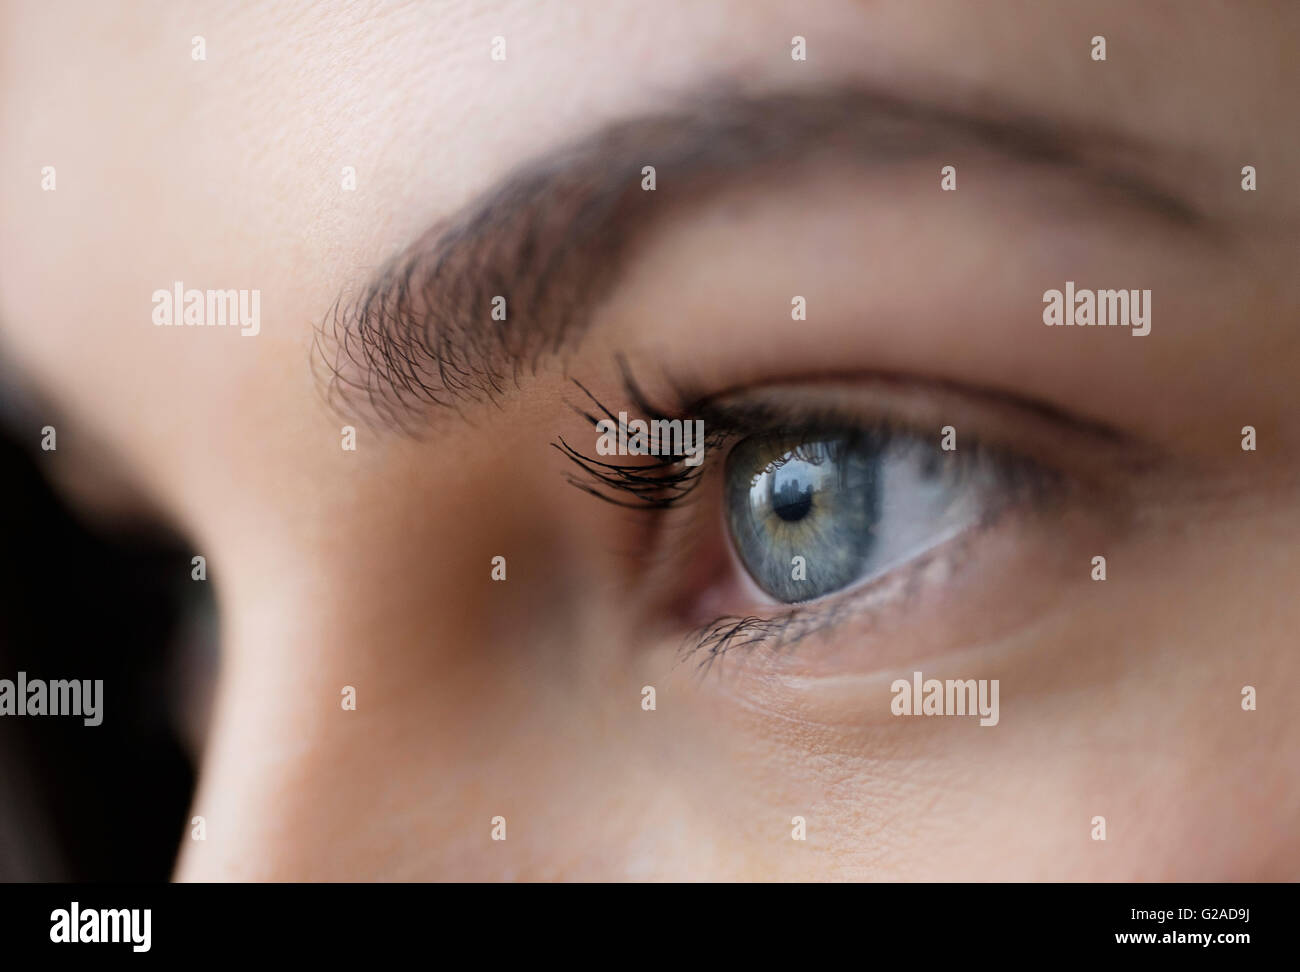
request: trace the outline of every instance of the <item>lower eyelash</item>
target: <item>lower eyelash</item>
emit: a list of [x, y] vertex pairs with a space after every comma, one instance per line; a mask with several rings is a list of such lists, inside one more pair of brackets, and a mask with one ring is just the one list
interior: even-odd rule
[[814, 631], [826, 626], [827, 621], [809, 616], [805, 610], [796, 609], [774, 618], [724, 616], [713, 621], [692, 634], [680, 653], [682, 660], [698, 656], [698, 670], [706, 674], [723, 655], [736, 648], [753, 649], [764, 648], [775, 651], [792, 646]]
[[832, 604], [821, 604], [814, 607], [797, 607], [773, 618], [723, 616], [692, 632], [678, 656], [683, 660], [698, 656], [697, 667], [704, 675], [727, 653], [735, 649], [778, 651], [792, 648], [808, 636], [831, 627], [846, 615], [852, 613], [852, 596]]
[[811, 635], [830, 628], [857, 612], [855, 593], [861, 595], [863, 590], [837, 592], [836, 600], [828, 602], [813, 602], [790, 609], [772, 618], [727, 616], [718, 618], [691, 633], [679, 656], [683, 660], [698, 656], [697, 667], [704, 675], [727, 653], [735, 649], [762, 650], [774, 653], [790, 649]]

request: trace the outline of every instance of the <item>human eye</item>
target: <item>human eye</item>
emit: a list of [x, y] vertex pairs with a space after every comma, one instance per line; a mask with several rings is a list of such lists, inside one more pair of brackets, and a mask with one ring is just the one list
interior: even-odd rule
[[650, 434], [644, 454], [613, 457], [584, 454], [567, 438], [558, 444], [580, 471], [571, 478], [576, 486], [616, 504], [643, 509], [658, 521], [643, 537], [643, 567], [636, 585], [658, 605], [670, 604], [687, 635], [688, 650], [701, 650], [710, 661], [737, 647], [790, 647], [815, 634], [858, 619], [899, 632], [920, 627], [914, 615], [923, 604], [940, 605], [955, 618], [972, 608], [988, 612], [994, 598], [1028, 604], [1031, 586], [1117, 526], [1140, 464], [1118, 434], [996, 396], [894, 377], [865, 376], [857, 380], [782, 382], [710, 396], [670, 409], [650, 402], [633, 381], [627, 384], [633, 411], [616, 413], [597, 402], [587, 420], [633, 423], [637, 414], [652, 431], [656, 420], [699, 423], [707, 447], [697, 467]]
[[931, 442], [910, 431], [879, 425], [869, 428], [814, 431], [803, 433], [758, 433], [733, 445], [724, 466], [723, 505], [732, 548], [751, 581], [777, 602], [794, 603], [815, 600], [876, 577], [909, 562], [972, 527], [996, 507], [1001, 483], [997, 463], [971, 451], [944, 450], [937, 435]]

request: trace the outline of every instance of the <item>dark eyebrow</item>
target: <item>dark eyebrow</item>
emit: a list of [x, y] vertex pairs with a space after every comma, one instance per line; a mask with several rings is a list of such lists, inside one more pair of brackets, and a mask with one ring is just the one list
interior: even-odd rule
[[[1159, 171], [1153, 151], [1115, 134], [1012, 112], [978, 115], [871, 90], [834, 88], [759, 95], [723, 91], [667, 111], [615, 122], [524, 165], [471, 204], [434, 226], [381, 268], [354, 298], [340, 295], [318, 330], [313, 359], [326, 367], [327, 398], [340, 412], [369, 420], [417, 435], [433, 410], [495, 400], [585, 332], [593, 308], [609, 292], [632, 244], [655, 219], [742, 173], [778, 172], [822, 159], [849, 159], [879, 165], [933, 156], [956, 162], [961, 151], [984, 150], [1024, 163], [1052, 167], [1146, 215], [1185, 229], [1201, 224], [1205, 217], [1189, 203], [1142, 176], [1143, 168]], [[507, 321], [492, 320], [492, 300], [506, 298]], [[642, 190], [642, 168], [655, 166], [656, 190]]]

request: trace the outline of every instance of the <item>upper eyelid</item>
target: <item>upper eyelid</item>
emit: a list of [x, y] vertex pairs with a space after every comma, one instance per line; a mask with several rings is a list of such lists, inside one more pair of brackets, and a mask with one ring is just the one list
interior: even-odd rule
[[1149, 480], [1177, 472], [1190, 481], [1200, 479], [1198, 468], [1152, 440], [1001, 387], [989, 387], [949, 379], [892, 372], [859, 372], [799, 374], [706, 394], [674, 378], [664, 378], [682, 414], [701, 415], [723, 428], [761, 428], [763, 422], [776, 423], [791, 411], [802, 415], [805, 424], [840, 425], [879, 424], [938, 436], [941, 426], [951, 424], [958, 429], [960, 448], [971, 444], [1032, 465], [1054, 468], [1087, 488], [1128, 492], [1138, 499], [1149, 491]]
[[[760, 421], [773, 421], [774, 402], [763, 400], [776, 387], [812, 389], [820, 385], [875, 385], [887, 390], [904, 388], [910, 393], [943, 395], [976, 406], [984, 405], [1040, 422], [1064, 426], [1076, 433], [1102, 444], [1123, 445], [1137, 442], [1132, 435], [1109, 424], [1077, 415], [1055, 405], [1010, 390], [921, 375], [884, 372], [857, 371], [853, 373], [802, 375], [701, 395], [684, 392], [676, 385], [681, 413], [711, 418], [721, 426], [757, 425]], [[827, 417], [833, 419], [837, 412], [827, 409]]]
[[[640, 509], [667, 510], [693, 492], [705, 470], [717, 459], [717, 453], [738, 439], [751, 435], [784, 432], [791, 435], [850, 434], [868, 429], [883, 429], [892, 434], [905, 434], [921, 440], [925, 434], [918, 424], [899, 419], [888, 407], [877, 407], [869, 413], [858, 407], [813, 405], [803, 402], [779, 404], [763, 400], [764, 388], [695, 397], [694, 402], [683, 402], [686, 396], [678, 385], [673, 388], [678, 401], [666, 408], [656, 403], [639, 385], [624, 354], [617, 356], [625, 393], [639, 418], [669, 421], [704, 421], [707, 432], [706, 460], [699, 466], [680, 471], [681, 459], [626, 463], [608, 462], [580, 452], [561, 436], [552, 444], [582, 470], [589, 482], [570, 477], [571, 484], [613, 504]], [[1005, 448], [998, 451], [1008, 469], [1015, 460], [1037, 471], [1051, 467]], [[575, 377], [573, 383], [604, 417], [617, 423], [616, 414]], [[935, 384], [920, 380], [907, 382], [894, 376], [887, 380], [897, 385], [906, 383], [913, 394]], [[980, 437], [966, 432], [964, 452], [984, 452]], [[593, 427], [600, 421], [594, 413], [571, 403], [571, 407]], [[1046, 407], [1028, 407], [1041, 421], [1044, 413], [1059, 422], [1062, 416]], [[626, 503], [599, 491], [600, 487], [619, 490], [634, 499]], [[1067, 416], [1066, 421], [1096, 436], [1097, 431]], [[962, 400], [980, 396], [960, 386]], [[858, 382], [881, 380], [879, 376], [858, 376]], [[1103, 436], [1111, 441], [1118, 435], [1107, 430]], [[789, 382], [777, 382], [777, 387], [791, 387]]]
[[[960, 451], [988, 453], [998, 460], [1010, 498], [1023, 489], [1035, 490], [1038, 502], [1059, 503], [1082, 502], [1105, 510], [1117, 522], [1194, 498], [1213, 482], [1213, 471], [1168, 451], [1161, 445], [1010, 391], [919, 375], [861, 372], [851, 374], [779, 375], [766, 382], [711, 391], [661, 370], [650, 393], [643, 388], [624, 354], [615, 355], [626, 401], [642, 417], [705, 418], [710, 443], [703, 463], [694, 467], [665, 463], [663, 489], [635, 478], [621, 484], [591, 476], [594, 470], [562, 438], [553, 444], [582, 468], [582, 476], [568, 478], [574, 486], [615, 505], [662, 514], [688, 502], [719, 465], [716, 460], [737, 437], [781, 428], [798, 433], [876, 426], [938, 442], [942, 424], [956, 424]], [[623, 470], [617, 462], [602, 471], [617, 478], [641, 477], [644, 463], [632, 462]], [[659, 523], [654, 529], [675, 529], [678, 517]]]

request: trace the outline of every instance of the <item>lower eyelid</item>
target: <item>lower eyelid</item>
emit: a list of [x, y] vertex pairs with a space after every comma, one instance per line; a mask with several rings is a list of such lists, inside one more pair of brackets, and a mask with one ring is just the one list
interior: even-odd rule
[[[775, 653], [796, 647], [811, 637], [833, 634], [838, 628], [868, 620], [874, 625], [893, 621], [897, 615], [904, 613], [924, 591], [947, 581], [960, 568], [970, 553], [971, 535], [989, 528], [985, 525], [973, 525], [909, 561], [817, 599], [792, 605], [777, 601], [760, 591], [737, 562], [734, 569], [744, 578], [743, 591], [745, 613], [711, 617], [692, 633], [691, 654], [702, 654], [704, 663], [743, 643], [745, 648]], [[740, 621], [748, 622], [743, 640], [729, 633]]]
[[1058, 519], [1049, 512], [1007, 510], [1002, 517], [974, 527], [893, 573], [818, 601], [768, 614], [752, 606], [741, 611], [777, 624], [749, 626], [749, 636], [762, 635], [743, 647], [734, 646], [719, 657], [714, 652], [727, 622], [720, 620], [692, 631], [688, 658], [708, 669], [719, 663], [753, 678], [862, 675], [892, 670], [985, 647], [991, 650], [1015, 632], [1027, 630], [1056, 612], [1075, 605], [1080, 594], [1090, 593], [1087, 565], [1092, 551], [1105, 548], [1110, 524], [1105, 518], [1079, 516], [1057, 529]]
[[[696, 599], [683, 652], [696, 663], [708, 668], [723, 658], [757, 672], [870, 669], [950, 653], [1006, 618], [1041, 611], [1074, 581], [1087, 580], [1086, 566], [1092, 553], [1105, 547], [1120, 523], [1104, 507], [1081, 506], [1078, 495], [1051, 472], [1027, 493], [1010, 495], [963, 531], [894, 569], [816, 600], [792, 606], [773, 601], [749, 580], [730, 549], [732, 576], [744, 578]], [[727, 642], [728, 633], [743, 620], [748, 622]]]

